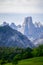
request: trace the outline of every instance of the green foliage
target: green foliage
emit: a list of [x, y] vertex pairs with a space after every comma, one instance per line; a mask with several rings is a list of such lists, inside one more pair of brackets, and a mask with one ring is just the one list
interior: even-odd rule
[[[43, 65], [43, 57], [34, 57], [36, 58], [26, 59], [19, 61], [17, 65]], [[8, 64], [4, 64], [7, 65], [12, 65], [12, 63], [6, 63]], [[14, 65], [15, 65], [15, 64], [14, 63]]]
[[43, 57], [34, 57], [36, 58], [26, 59], [22, 60], [18, 62], [18, 65], [43, 65]]
[[4, 60], [0, 60], [0, 64], [3, 65], [7, 62]]
[[29, 48], [23, 48], [25, 49], [21, 48], [17, 48], [5, 47], [0, 47], [0, 61], [1, 59], [0, 64], [2, 65], [6, 63], [11, 63], [17, 65], [19, 61], [25, 59], [35, 57], [43, 56], [43, 45], [41, 45], [33, 49]]
[[15, 65], [13, 64], [17, 65], [18, 63], [18, 57], [16, 55], [13, 59], [12, 64]]
[[37, 48], [33, 49], [32, 53], [34, 57], [35, 56], [38, 57], [39, 56], [43, 56], [43, 45], [38, 46]]

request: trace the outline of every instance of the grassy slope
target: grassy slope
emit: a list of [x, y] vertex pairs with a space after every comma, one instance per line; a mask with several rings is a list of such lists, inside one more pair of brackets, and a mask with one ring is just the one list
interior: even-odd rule
[[[35, 58], [28, 59], [20, 61], [19, 61], [18, 65], [43, 65], [43, 57], [37, 57]], [[7, 65], [13, 65], [11, 64], [4, 64]]]
[[38, 58], [33, 58], [20, 61], [18, 65], [43, 65], [43, 57], [36, 57]]

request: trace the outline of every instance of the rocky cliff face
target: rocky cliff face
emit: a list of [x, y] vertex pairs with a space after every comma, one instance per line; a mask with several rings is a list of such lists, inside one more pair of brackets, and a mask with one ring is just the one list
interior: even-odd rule
[[[29, 39], [33, 42], [35, 41], [33, 40], [39, 39], [42, 34], [43, 36], [43, 26], [40, 22], [38, 23], [33, 24], [32, 17], [25, 17], [25, 19], [21, 27], [21, 25], [16, 26], [14, 23], [11, 23], [10, 27], [13, 29], [14, 29], [20, 32], [24, 35], [27, 35], [25, 36], [29, 38], [27, 39]], [[6, 24], [7, 23], [3, 24], [6, 25]]]
[[19, 31], [23, 34], [27, 36], [29, 39], [33, 41], [34, 40], [39, 38], [42, 33], [43, 35], [43, 26], [40, 24], [38, 22], [36, 26], [33, 24], [32, 17], [26, 17], [23, 24], [20, 29]]
[[32, 44], [32, 43], [27, 37], [16, 30], [13, 29], [7, 25], [5, 26], [0, 26], [0, 46], [15, 47], [20, 47], [24, 48], [29, 47], [31, 48], [35, 46]]
[[10, 27], [13, 29], [17, 30], [17, 26], [13, 23], [11, 23]]

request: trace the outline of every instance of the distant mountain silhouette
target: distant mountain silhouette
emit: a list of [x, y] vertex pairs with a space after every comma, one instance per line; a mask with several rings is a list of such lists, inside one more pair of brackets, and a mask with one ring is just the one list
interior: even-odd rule
[[43, 32], [43, 24], [42, 26], [40, 22], [38, 23], [33, 24], [32, 19], [32, 17], [26, 17], [23, 24], [22, 25], [19, 29], [20, 32], [25, 35], [32, 41], [35, 41], [33, 40], [38, 39]]
[[32, 43], [27, 37], [16, 30], [12, 29], [10, 26], [6, 25], [4, 26], [0, 26], [0, 46], [13, 47], [20, 47], [24, 48], [29, 47], [31, 48], [35, 46], [32, 44]]
[[43, 44], [43, 35], [42, 35], [37, 39], [35, 39], [33, 43], [36, 45], [34, 46], [38, 46], [42, 44]]
[[13, 23], [11, 23], [10, 27], [13, 29], [17, 30], [17, 26]]
[[[33, 42], [37, 39], [39, 39], [43, 34], [43, 25], [39, 22], [35, 22], [35, 24], [33, 24], [32, 17], [25, 17], [25, 19], [21, 27], [21, 25], [16, 26], [14, 23], [11, 23], [11, 25], [9, 25], [11, 28], [20, 32], [27, 37], [29, 38], [27, 39], [29, 39]], [[6, 23], [5, 24], [6, 26]], [[35, 44], [35, 43], [34, 42], [34, 44]]]

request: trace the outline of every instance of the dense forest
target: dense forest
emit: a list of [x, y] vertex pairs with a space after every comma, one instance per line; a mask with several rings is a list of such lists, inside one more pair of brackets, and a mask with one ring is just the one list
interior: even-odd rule
[[28, 47], [29, 48], [21, 48], [15, 47], [17, 48], [11, 47], [0, 47], [0, 65], [3, 65], [7, 63], [12, 63], [12, 65], [15, 64], [16, 65], [17, 64], [19, 60], [21, 60], [29, 58], [38, 57], [43, 56], [43, 45], [41, 45], [37, 47], [32, 49]]

